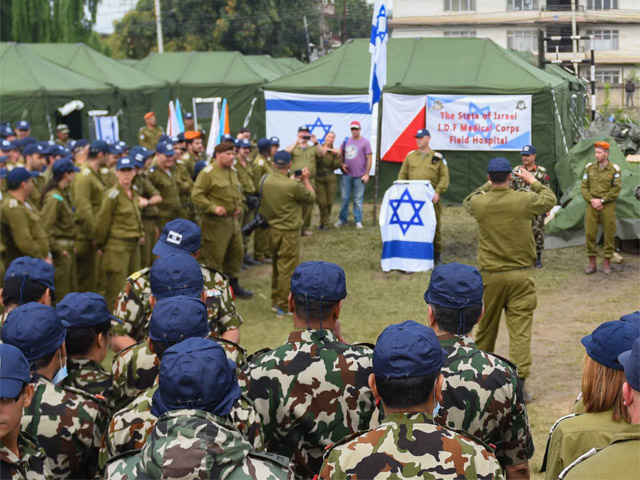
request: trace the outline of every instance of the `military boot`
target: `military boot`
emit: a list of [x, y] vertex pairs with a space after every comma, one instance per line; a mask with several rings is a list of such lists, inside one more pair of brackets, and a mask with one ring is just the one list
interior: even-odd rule
[[261, 262], [256, 260], [250, 255], [247, 253], [244, 254], [243, 263], [248, 266], [252, 266], [261, 265]]
[[520, 379], [522, 386], [523, 396], [523, 400], [525, 404], [529, 404], [529, 403], [533, 402], [534, 398], [525, 388], [525, 379]]
[[589, 259], [589, 264], [585, 269], [585, 274], [593, 274], [595, 273], [597, 268], [596, 265], [596, 257], [594, 256], [590, 256]]
[[440, 265], [442, 263], [441, 260], [441, 253], [439, 252], [434, 252], [434, 266]]
[[242, 299], [247, 299], [253, 297], [253, 292], [240, 286], [237, 278], [233, 278], [235, 279], [230, 279], [230, 285], [235, 296]]
[[603, 273], [607, 275], [611, 273], [611, 264], [610, 266], [611, 259], [609, 258], [604, 258], [603, 267]]
[[544, 267], [541, 261], [541, 252], [538, 252], [537, 257], [535, 263], [535, 267], [539, 269]]

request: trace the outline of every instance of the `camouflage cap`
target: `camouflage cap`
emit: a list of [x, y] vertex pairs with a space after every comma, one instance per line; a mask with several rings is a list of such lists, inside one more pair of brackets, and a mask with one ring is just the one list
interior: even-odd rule
[[35, 258], [25, 256], [16, 258], [12, 261], [4, 276], [5, 283], [8, 279], [15, 278], [19, 278], [23, 280], [28, 279], [41, 284], [55, 292], [54, 279], [54, 275], [55, 271], [54, 267], [43, 260], [39, 258]]
[[159, 387], [153, 395], [151, 413], [157, 417], [171, 410], [184, 409], [198, 409], [221, 416], [228, 415], [232, 407], [240, 397], [240, 388], [234, 373], [237, 364], [227, 358], [223, 348], [215, 342], [202, 338], [189, 338], [169, 348], [164, 352], [160, 367], [159, 378]]
[[483, 283], [482, 278], [479, 272], [475, 267], [458, 263], [448, 263], [450, 264], [439, 265], [435, 267], [432, 273], [429, 286], [423, 297], [426, 303], [459, 310], [467, 307], [481, 304], [483, 297]]
[[122, 324], [121, 320], [111, 315], [104, 297], [94, 292], [73, 292], [66, 295], [55, 307], [56, 312], [60, 317], [63, 325], [68, 328], [73, 327], [92, 327], [100, 324], [109, 323], [113, 320]]
[[411, 320], [391, 325], [385, 328], [378, 338], [373, 355], [373, 370], [375, 375], [387, 378], [409, 378], [427, 375], [439, 372], [443, 366], [446, 353], [441, 347], [435, 332], [430, 328]]
[[207, 306], [200, 300], [195, 298], [182, 295], [163, 299], [158, 301], [152, 312], [149, 329], [149, 337], [154, 341], [166, 340], [172, 342], [181, 341], [187, 338], [200, 337], [206, 336], [209, 332]]
[[291, 279], [291, 290], [292, 294], [310, 298], [331, 301], [339, 301], [343, 299], [347, 296], [345, 272], [340, 266], [333, 263], [321, 261], [311, 261], [300, 264], [295, 270]]
[[64, 342], [66, 335], [66, 330], [63, 325], [60, 318], [53, 307], [32, 302], [18, 307], [10, 312], [2, 329], [2, 341], [15, 346], [20, 349], [30, 363], [56, 351]]
[[150, 285], [152, 293], [157, 299], [167, 298], [179, 295], [185, 295], [197, 298], [200, 296], [204, 287], [204, 279], [200, 265], [191, 255], [183, 254], [170, 254], [158, 258], [153, 264], [150, 271]]

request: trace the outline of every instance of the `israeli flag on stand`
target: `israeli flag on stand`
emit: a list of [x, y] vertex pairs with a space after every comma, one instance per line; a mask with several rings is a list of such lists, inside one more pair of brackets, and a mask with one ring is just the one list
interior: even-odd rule
[[381, 259], [382, 271], [387, 272], [394, 270], [401, 270], [407, 272], [418, 272], [430, 270], [434, 267], [433, 256], [433, 242], [436, 226], [435, 212], [432, 201], [435, 192], [429, 181], [417, 180], [413, 181], [396, 181], [385, 193], [381, 207], [379, 221], [383, 243]]
[[387, 0], [376, 0], [373, 11], [371, 35], [369, 50], [371, 54], [371, 64], [369, 88], [369, 98], [371, 107], [380, 100], [383, 87], [386, 85], [386, 75], [387, 71], [386, 54], [388, 37], [387, 18]]

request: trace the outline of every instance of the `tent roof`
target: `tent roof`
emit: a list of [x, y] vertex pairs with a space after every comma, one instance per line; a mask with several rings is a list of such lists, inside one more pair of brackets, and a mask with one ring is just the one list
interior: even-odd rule
[[51, 94], [72, 94], [78, 92], [109, 93], [114, 91], [112, 87], [102, 82], [87, 77], [62, 67], [37, 55], [24, 46], [13, 43], [0, 43], [0, 71], [4, 72], [0, 86], [1, 95], [16, 95], [27, 94], [39, 91], [45, 91]]
[[37, 44], [22, 44], [29, 49], [40, 56], [63, 67], [67, 68], [87, 77], [112, 85], [122, 90], [131, 90], [148, 87], [163, 87], [166, 83], [142, 72], [106, 56], [82, 43], [41, 43]]
[[305, 66], [305, 63], [294, 57], [283, 57], [281, 58], [274, 58], [274, 61], [283, 65], [293, 71], [297, 70]]
[[[424, 92], [443, 93], [532, 93], [545, 89], [562, 85], [564, 81], [535, 67], [488, 39], [476, 38], [402, 38], [390, 39], [387, 48], [388, 67], [385, 91], [400, 93]], [[333, 52], [306, 66], [267, 84], [264, 89], [308, 93], [330, 93], [338, 90], [343, 94], [367, 92], [370, 72], [370, 55], [368, 51], [369, 39], [355, 39], [349, 41]]]
[[239, 52], [172, 52], [168, 53], [152, 53], [137, 63], [134, 67], [156, 78], [161, 79], [173, 84], [193, 86], [240, 86], [261, 84], [270, 79], [266, 76], [272, 77], [273, 73], [263, 67], [256, 65], [250, 65]]
[[255, 63], [276, 73], [277, 75], [274, 79], [298, 69], [305, 65], [295, 58], [291, 57], [287, 58], [274, 58], [269, 55], [244, 55], [244, 58], [250, 63]]

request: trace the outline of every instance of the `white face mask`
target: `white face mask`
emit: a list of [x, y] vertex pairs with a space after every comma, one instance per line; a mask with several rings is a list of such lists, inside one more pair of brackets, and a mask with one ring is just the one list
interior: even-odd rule
[[68, 375], [68, 373], [66, 361], [64, 363], [62, 362], [60, 350], [58, 350], [59, 354], [59, 358], [61, 367], [53, 378], [51, 382], [55, 385], [59, 385]]
[[433, 391], [434, 405], [435, 405], [432, 413], [432, 417], [435, 419], [437, 417], [438, 413], [441, 408], [441, 405], [436, 401], [435, 394], [435, 384], [434, 387], [434, 393]]

